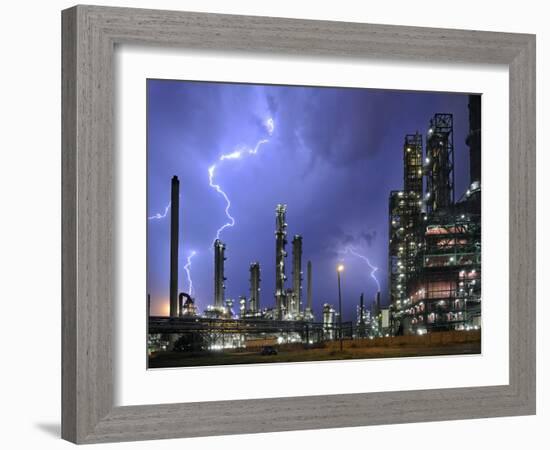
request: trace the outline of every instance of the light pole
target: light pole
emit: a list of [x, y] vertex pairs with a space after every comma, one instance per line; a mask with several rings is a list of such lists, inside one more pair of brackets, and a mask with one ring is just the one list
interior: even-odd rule
[[341, 263], [337, 268], [338, 289], [339, 309], [339, 332], [340, 348], [340, 352], [344, 351], [343, 350], [343, 344], [342, 321], [342, 307], [341, 284], [341, 273], [344, 269], [344, 267]]

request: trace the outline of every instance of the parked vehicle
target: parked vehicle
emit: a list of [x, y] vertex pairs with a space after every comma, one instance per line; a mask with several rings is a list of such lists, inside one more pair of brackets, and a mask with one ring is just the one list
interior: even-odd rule
[[273, 346], [264, 346], [261, 351], [261, 355], [265, 356], [272, 355], [277, 355], [278, 352], [277, 351]]

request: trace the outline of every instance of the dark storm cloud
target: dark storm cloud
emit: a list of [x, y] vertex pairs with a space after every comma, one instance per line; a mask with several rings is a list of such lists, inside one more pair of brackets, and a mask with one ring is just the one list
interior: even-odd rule
[[376, 230], [371, 230], [373, 231], [365, 231], [361, 233], [361, 238], [363, 239], [367, 246], [371, 247], [373, 243], [376, 238], [377, 234]]
[[273, 116], [277, 114], [278, 110], [278, 104], [273, 95], [268, 95], [270, 94], [266, 95], [267, 104], [268, 104], [269, 111]]
[[354, 249], [359, 248], [368, 248], [372, 247], [376, 239], [377, 234], [377, 230], [358, 230], [354, 232], [349, 232], [337, 227], [336, 227], [329, 232], [333, 240], [326, 242], [323, 248], [327, 253], [335, 257], [345, 252], [346, 248], [350, 247]]

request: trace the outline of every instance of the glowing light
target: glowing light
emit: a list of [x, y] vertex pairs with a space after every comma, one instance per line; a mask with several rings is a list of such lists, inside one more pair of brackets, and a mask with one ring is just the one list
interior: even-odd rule
[[222, 155], [220, 158], [221, 161], [228, 159], [239, 159], [241, 156], [242, 155], [241, 151], [234, 151], [234, 152], [227, 154]]
[[367, 257], [357, 252], [351, 246], [347, 246], [344, 252], [345, 253], [350, 253], [366, 262], [366, 263], [369, 267], [371, 269], [370, 276], [374, 281], [377, 287], [377, 291], [381, 290], [379, 281], [378, 280], [375, 274], [378, 270], [378, 267], [372, 265]]
[[152, 216], [148, 217], [148, 220], [158, 220], [162, 219], [166, 217], [171, 206], [171, 202], [169, 202], [167, 206], [165, 208], [164, 213], [157, 213]]
[[273, 132], [275, 127], [273, 117], [272, 119], [271, 117], [267, 119], [264, 124], [270, 136], [271, 136]]
[[196, 251], [191, 251], [189, 255], [187, 257], [187, 262], [183, 267], [186, 273], [187, 278], [188, 282], [188, 293], [191, 297], [192, 296], [193, 292], [193, 284], [191, 276], [191, 262], [192, 258], [196, 255]]
[[341, 263], [339, 266], [338, 264], [337, 270], [338, 272], [342, 272], [344, 269], [344, 267]]
[[[227, 220], [216, 232], [216, 235], [212, 242], [220, 238], [222, 231], [228, 228], [234, 227], [236, 222], [234, 217], [230, 214], [231, 202], [226, 192], [222, 189], [220, 185], [214, 182], [214, 177], [219, 164], [226, 160], [233, 160], [240, 159], [247, 155], [253, 155], [257, 154], [261, 146], [269, 142], [269, 139], [260, 139], [253, 148], [245, 147], [220, 156], [218, 162], [211, 165], [208, 169], [209, 186], [222, 196], [226, 205], [224, 210]], [[270, 137], [274, 130], [274, 120], [270, 117], [263, 123]]]

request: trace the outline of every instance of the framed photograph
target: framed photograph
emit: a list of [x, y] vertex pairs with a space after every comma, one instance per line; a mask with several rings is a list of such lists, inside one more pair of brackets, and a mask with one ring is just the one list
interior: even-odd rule
[[73, 442], [86, 443], [217, 435], [530, 414], [535, 413], [535, 38], [531, 35], [86, 6], [63, 10], [63, 343], [62, 437]]

